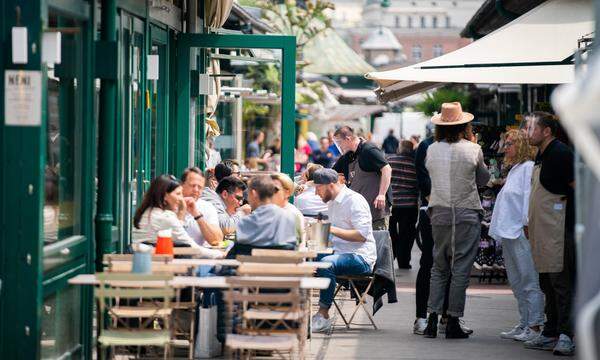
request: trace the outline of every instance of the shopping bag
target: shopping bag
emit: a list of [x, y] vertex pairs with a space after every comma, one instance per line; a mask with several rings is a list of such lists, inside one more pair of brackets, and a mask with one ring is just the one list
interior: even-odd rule
[[217, 338], [217, 306], [214, 292], [209, 295], [205, 293], [202, 296], [198, 313], [198, 330], [196, 336], [194, 355], [194, 359], [204, 359], [219, 356], [221, 351], [221, 345]]

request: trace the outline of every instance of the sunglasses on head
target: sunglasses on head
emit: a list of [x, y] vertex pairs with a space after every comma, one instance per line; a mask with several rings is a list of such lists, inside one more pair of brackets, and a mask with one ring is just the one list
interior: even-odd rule
[[244, 198], [243, 195], [236, 195], [235, 198], [239, 201], [243, 201]]

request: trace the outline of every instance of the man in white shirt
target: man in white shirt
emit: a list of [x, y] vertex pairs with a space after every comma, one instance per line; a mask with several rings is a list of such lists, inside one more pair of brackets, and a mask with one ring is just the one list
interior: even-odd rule
[[376, 246], [373, 234], [371, 211], [368, 203], [362, 195], [338, 183], [338, 175], [336, 171], [331, 169], [320, 169], [315, 172], [313, 176], [316, 188], [316, 192], [328, 206], [329, 218], [331, 225], [330, 232], [332, 239], [334, 254], [317, 258], [321, 261], [331, 262], [332, 266], [327, 269], [321, 269], [317, 270], [317, 276], [330, 278], [331, 282], [328, 288], [320, 292], [319, 311], [313, 318], [313, 331], [329, 331], [332, 323], [328, 313], [333, 301], [337, 275], [364, 275], [371, 274], [377, 258]]
[[188, 211], [185, 217], [184, 223], [184, 227], [187, 232], [194, 240], [198, 245], [218, 245], [223, 239], [223, 234], [220, 228], [216, 209], [207, 201], [200, 199], [205, 186], [205, 179], [201, 170], [196, 167], [190, 167], [185, 170], [181, 177], [183, 192]]

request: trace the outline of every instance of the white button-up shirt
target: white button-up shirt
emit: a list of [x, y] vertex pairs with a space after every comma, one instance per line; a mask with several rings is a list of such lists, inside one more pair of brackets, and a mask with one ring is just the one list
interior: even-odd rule
[[347, 230], [357, 230], [367, 240], [363, 242], [353, 242], [344, 240], [336, 236], [332, 236], [332, 242], [335, 253], [338, 254], [353, 253], [359, 255], [373, 268], [377, 259], [376, 245], [373, 234], [371, 213], [369, 205], [363, 196], [345, 186], [342, 189], [335, 199], [331, 200], [328, 204], [329, 219], [332, 226]]
[[302, 214], [307, 215], [318, 215], [320, 212], [324, 215], [328, 215], [328, 207], [316, 193], [316, 189], [315, 186], [307, 186], [306, 190], [300, 194], [295, 197], [294, 204]]
[[534, 164], [533, 161], [527, 161], [523, 163], [515, 165], [509, 172], [505, 183], [497, 197], [494, 207], [489, 233], [491, 237], [497, 240], [503, 239], [515, 239], [520, 236], [524, 226], [528, 225], [528, 213], [529, 199], [531, 188], [531, 181]]

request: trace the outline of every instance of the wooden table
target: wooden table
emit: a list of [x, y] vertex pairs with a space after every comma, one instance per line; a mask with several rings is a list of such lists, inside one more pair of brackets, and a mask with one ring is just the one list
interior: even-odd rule
[[[188, 267], [211, 266], [218, 266], [216, 265], [225, 266], [237, 267], [241, 264], [238, 260], [232, 259], [186, 259], [176, 258], [166, 264], [171, 264], [178, 267]], [[332, 264], [327, 262], [311, 261], [306, 261], [298, 264], [297, 266], [304, 266], [311, 267], [315, 269], [328, 269]], [[112, 265], [120, 269], [123, 268], [131, 269], [131, 261], [125, 260], [116, 260], [112, 261]]]
[[[170, 285], [178, 289], [190, 287], [195, 288], [211, 288], [224, 289], [230, 287], [227, 283], [227, 277], [223, 276], [204, 277], [188, 276], [175, 276], [171, 282]], [[326, 278], [314, 277], [301, 277], [301, 289], [326, 289], [329, 285], [330, 280]], [[68, 283], [75, 285], [98, 285], [99, 283], [95, 274], [81, 274], [69, 279]], [[274, 281], [293, 281], [299, 279], [296, 277], [256, 277], [252, 276], [247, 279], [258, 280], [267, 282]], [[156, 286], [162, 286], [164, 282], [157, 282]], [[153, 285], [146, 281], [145, 285]]]

